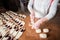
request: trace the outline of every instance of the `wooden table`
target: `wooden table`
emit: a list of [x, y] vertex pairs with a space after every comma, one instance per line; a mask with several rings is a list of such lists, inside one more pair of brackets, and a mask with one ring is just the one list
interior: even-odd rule
[[[46, 34], [48, 34], [48, 38], [44, 39], [42, 39], [38, 36], [40, 35], [36, 33], [34, 29], [31, 29], [31, 26], [29, 26], [30, 17], [28, 15], [27, 18], [25, 20], [26, 24], [25, 25], [26, 30], [20, 38], [19, 40], [60, 40], [60, 20], [59, 22], [60, 18], [59, 20], [60, 17], [55, 17], [55, 19], [49, 20], [51, 21], [44, 23], [43, 26], [42, 24], [40, 28], [42, 29], [46, 28], [50, 29], [50, 32]], [[43, 33], [43, 32], [42, 31], [42, 33]]]

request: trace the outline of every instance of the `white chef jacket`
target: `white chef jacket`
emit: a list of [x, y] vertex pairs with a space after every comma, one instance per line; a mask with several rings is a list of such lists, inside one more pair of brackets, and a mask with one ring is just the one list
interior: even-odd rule
[[[33, 9], [34, 11], [36, 19], [37, 18], [41, 18], [45, 17], [49, 20], [55, 16], [57, 8], [57, 5], [59, 0], [53, 0], [52, 4], [51, 1], [52, 0], [29, 0], [28, 7], [29, 12], [30, 11], [31, 14]], [[49, 8], [49, 12], [47, 14], [48, 9]], [[49, 5], [51, 4], [51, 6]], [[50, 6], [50, 8], [48, 7]]]

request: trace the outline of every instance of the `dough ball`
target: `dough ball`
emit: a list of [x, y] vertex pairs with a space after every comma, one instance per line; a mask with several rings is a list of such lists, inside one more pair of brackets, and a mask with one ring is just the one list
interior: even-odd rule
[[41, 29], [37, 29], [36, 32], [37, 33], [41, 33]]
[[45, 29], [47, 28], [43, 29], [43, 32], [48, 33], [49, 31], [49, 29]]
[[40, 35], [39, 33], [40, 38], [47, 38], [47, 34], [45, 34], [41, 33]]

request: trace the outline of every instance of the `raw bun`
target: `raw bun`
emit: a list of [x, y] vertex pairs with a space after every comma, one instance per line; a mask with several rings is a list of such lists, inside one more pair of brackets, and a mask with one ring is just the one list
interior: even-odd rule
[[50, 30], [46, 28], [42, 30], [44, 31], [42, 32], [48, 33], [49, 31]]
[[41, 29], [36, 29], [36, 33], [41, 33]]
[[40, 35], [39, 33], [40, 38], [47, 38], [47, 34], [45, 34], [41, 33]]

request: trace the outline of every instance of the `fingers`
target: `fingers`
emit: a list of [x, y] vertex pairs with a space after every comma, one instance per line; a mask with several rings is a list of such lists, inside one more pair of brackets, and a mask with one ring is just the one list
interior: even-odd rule
[[30, 15], [31, 24], [33, 25], [34, 23], [34, 16]]
[[42, 22], [38, 21], [34, 23], [32, 27], [35, 29], [39, 29], [39, 27], [40, 27]]
[[35, 24], [33, 26], [32, 24], [32, 29], [36, 29], [34, 30], [39, 29], [39, 25]]
[[34, 19], [34, 16], [30, 15], [30, 18], [33, 19]]

